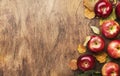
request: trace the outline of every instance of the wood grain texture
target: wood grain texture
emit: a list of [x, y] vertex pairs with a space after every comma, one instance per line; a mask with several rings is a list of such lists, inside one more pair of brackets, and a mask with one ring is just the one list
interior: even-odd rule
[[74, 76], [72, 71], [70, 70], [68, 66], [68, 62], [73, 58], [77, 58], [79, 55], [76, 49], [77, 49], [77, 45], [82, 42], [86, 36], [92, 34], [90, 29], [89, 26], [91, 25], [95, 25], [97, 24], [97, 20], [89, 20], [84, 17], [84, 9], [82, 0], [0, 0], [0, 76]]

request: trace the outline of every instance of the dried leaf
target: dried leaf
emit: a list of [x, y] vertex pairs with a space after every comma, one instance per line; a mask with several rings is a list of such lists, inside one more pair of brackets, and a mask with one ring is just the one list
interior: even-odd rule
[[78, 69], [77, 64], [77, 60], [76, 59], [72, 59], [69, 63], [69, 68], [70, 66], [71, 70], [77, 70]]
[[94, 26], [90, 26], [90, 27], [95, 34], [100, 34], [100, 31], [98, 27]]
[[94, 8], [95, 4], [99, 1], [97, 0], [88, 0], [90, 1], [86, 0], [83, 0], [83, 3], [85, 7], [92, 11], [94, 11]]
[[94, 55], [96, 58], [98, 62], [99, 60], [99, 63], [103, 63], [106, 62], [107, 58], [107, 53], [104, 52]]
[[80, 54], [81, 52], [81, 54], [86, 52], [86, 47], [80, 44], [78, 45], [78, 49], [77, 49]]
[[83, 46], [87, 46], [88, 41], [91, 39], [91, 36], [87, 36], [85, 39], [84, 44], [83, 42]]
[[95, 15], [94, 11], [90, 11], [89, 9], [85, 8], [84, 14], [86, 18], [91, 19], [95, 17]]

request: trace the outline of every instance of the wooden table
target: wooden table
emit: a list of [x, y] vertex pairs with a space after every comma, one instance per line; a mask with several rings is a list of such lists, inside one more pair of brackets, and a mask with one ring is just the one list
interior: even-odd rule
[[83, 1], [81, 0], [0, 0], [0, 76], [74, 76], [73, 73], [68, 66], [68, 63], [71, 59], [76, 58], [79, 56], [77, 49], [78, 44], [83, 42], [83, 41], [87, 35], [91, 35], [93, 33], [92, 32], [89, 26], [92, 25], [97, 25], [99, 21], [95, 20], [90, 20], [84, 17], [84, 12]]

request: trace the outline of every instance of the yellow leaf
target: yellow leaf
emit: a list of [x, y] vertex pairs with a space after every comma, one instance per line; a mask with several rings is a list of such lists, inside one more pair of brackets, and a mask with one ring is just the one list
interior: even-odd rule
[[95, 17], [95, 15], [94, 11], [90, 11], [89, 9], [85, 8], [84, 14], [86, 18], [91, 19]]
[[100, 31], [98, 27], [94, 26], [90, 26], [92, 30], [95, 34], [100, 34]]
[[70, 64], [68, 64], [71, 70], [77, 70], [78, 69], [77, 64], [77, 60], [76, 59], [72, 59], [69, 63]]
[[94, 7], [97, 1], [98, 3], [98, 0], [88, 0], [90, 1], [86, 0], [83, 0], [83, 3], [85, 7], [92, 11], [94, 11]]
[[85, 39], [84, 44], [83, 42], [83, 46], [87, 46], [88, 41], [91, 39], [91, 36], [87, 36]]
[[94, 55], [96, 58], [98, 62], [99, 60], [99, 63], [103, 63], [106, 62], [107, 58], [107, 53], [104, 52]]
[[78, 45], [78, 49], [77, 49], [80, 54], [81, 52], [81, 54], [86, 52], [86, 47], [80, 44]]

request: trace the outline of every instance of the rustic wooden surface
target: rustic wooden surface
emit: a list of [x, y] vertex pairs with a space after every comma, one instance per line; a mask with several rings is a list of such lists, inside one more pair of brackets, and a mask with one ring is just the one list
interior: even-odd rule
[[88, 27], [91, 25], [95, 25], [97, 24], [97, 20], [88, 20], [88, 19], [84, 17], [84, 9], [82, 0], [0, 0], [0, 76], [74, 76], [73, 73], [68, 66], [68, 62], [73, 58], [77, 58], [79, 55], [76, 49], [77, 49], [78, 44], [83, 42], [85, 36], [92, 34], [91, 32], [92, 32], [90, 28]]

